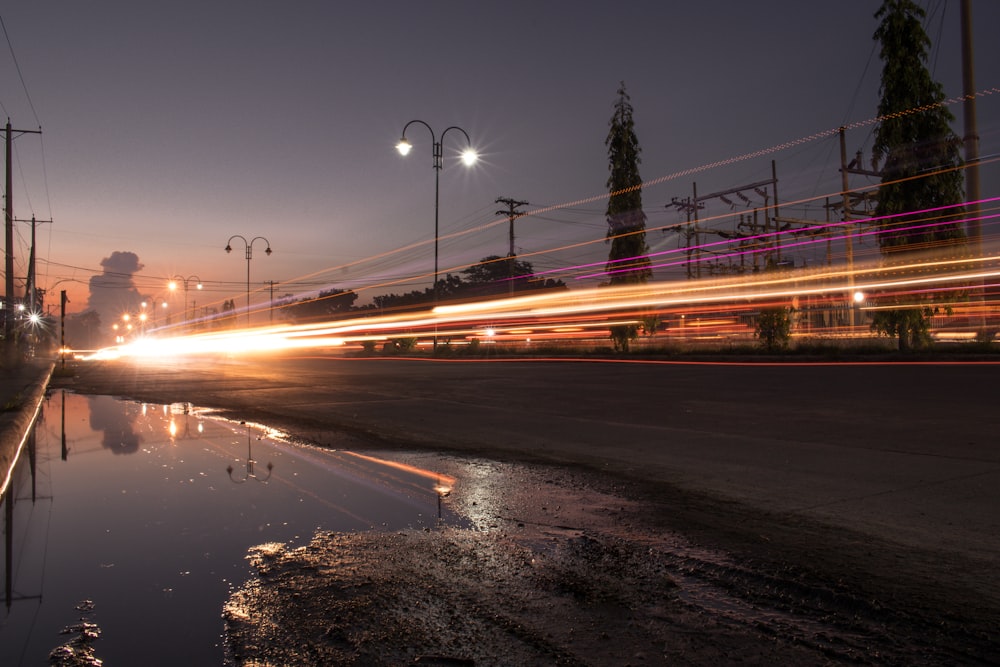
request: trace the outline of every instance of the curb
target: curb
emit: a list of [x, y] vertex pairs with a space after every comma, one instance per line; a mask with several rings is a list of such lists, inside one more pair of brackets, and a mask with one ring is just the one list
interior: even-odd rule
[[21, 453], [40, 411], [54, 366], [54, 361], [39, 366], [36, 373], [18, 374], [4, 392], [12, 399], [21, 394], [24, 398], [16, 409], [0, 413], [0, 496], [6, 493]]

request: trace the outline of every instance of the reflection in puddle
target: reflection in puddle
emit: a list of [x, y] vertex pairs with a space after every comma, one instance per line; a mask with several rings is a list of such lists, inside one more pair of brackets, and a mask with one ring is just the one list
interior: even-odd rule
[[229, 592], [247, 578], [247, 548], [265, 542], [307, 542], [317, 529], [334, 531], [387, 530], [461, 522], [441, 501], [456, 480], [432, 472], [371, 457], [292, 444], [261, 425], [223, 421], [185, 404], [162, 406], [57, 392], [49, 399], [13, 475], [3, 506], [5, 606], [0, 632], [0, 665], [43, 664], [65, 628], [80, 624], [80, 601], [94, 601], [88, 619], [102, 630], [94, 651], [107, 664], [222, 664], [220, 611]]

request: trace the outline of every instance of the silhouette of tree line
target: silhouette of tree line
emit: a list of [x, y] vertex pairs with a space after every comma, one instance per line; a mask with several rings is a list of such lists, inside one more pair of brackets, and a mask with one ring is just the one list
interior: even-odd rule
[[[478, 263], [456, 274], [449, 273], [438, 280], [438, 302], [478, 300], [545, 291], [568, 289], [564, 281], [537, 277], [531, 262], [493, 255], [484, 258]], [[299, 299], [285, 298], [278, 306], [283, 318], [294, 323], [302, 323], [332, 319], [374, 311], [378, 313], [415, 311], [430, 307], [435, 302], [435, 290], [431, 287], [400, 293], [391, 293], [374, 296], [371, 303], [355, 306], [358, 296], [354, 291], [335, 288], [321, 291], [314, 297]]]

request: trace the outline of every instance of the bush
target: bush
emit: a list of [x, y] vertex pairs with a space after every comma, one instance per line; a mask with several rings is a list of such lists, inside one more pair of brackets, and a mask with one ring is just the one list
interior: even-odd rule
[[610, 336], [616, 352], [625, 353], [629, 352], [630, 343], [638, 338], [638, 326], [634, 324], [623, 324], [610, 327]]
[[755, 329], [755, 336], [767, 351], [773, 351], [787, 348], [790, 338], [792, 309], [785, 307], [769, 307], [761, 309]]

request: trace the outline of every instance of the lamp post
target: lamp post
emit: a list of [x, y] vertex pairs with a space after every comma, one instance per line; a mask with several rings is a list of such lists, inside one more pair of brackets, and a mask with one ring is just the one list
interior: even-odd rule
[[246, 285], [247, 307], [247, 327], [250, 328], [250, 261], [252, 257], [253, 244], [258, 240], [263, 241], [266, 246], [265, 253], [269, 256], [272, 252], [269, 242], [265, 237], [258, 236], [249, 241], [244, 237], [240, 235], [233, 235], [227, 243], [225, 250], [228, 253], [232, 252], [231, 243], [233, 239], [239, 239], [243, 241], [246, 247], [247, 275]]
[[167, 287], [172, 291], [176, 290], [178, 281], [182, 282], [184, 294], [184, 306], [183, 317], [186, 323], [191, 319], [188, 316], [188, 299], [189, 281], [194, 280], [196, 281], [196, 289], [200, 290], [204, 288], [200, 278], [196, 274], [185, 278], [181, 276], [173, 276]]
[[[433, 167], [435, 171], [435, 206], [434, 229], [434, 257], [433, 302], [436, 307], [439, 293], [438, 287], [439, 255], [438, 245], [439, 239], [439, 177], [443, 164], [443, 140], [450, 130], [455, 130], [461, 133], [465, 138], [467, 147], [462, 153], [462, 161], [469, 167], [477, 161], [477, 153], [472, 149], [470, 137], [465, 130], [457, 126], [450, 126], [441, 133], [440, 139], [437, 138], [432, 128], [425, 122], [421, 120], [411, 120], [403, 128], [402, 137], [396, 146], [399, 153], [405, 157], [413, 147], [406, 137], [406, 131], [412, 124], [417, 123], [423, 125], [431, 133], [432, 145]], [[437, 337], [435, 333], [434, 342], [434, 349], [436, 352], [437, 342]]]

